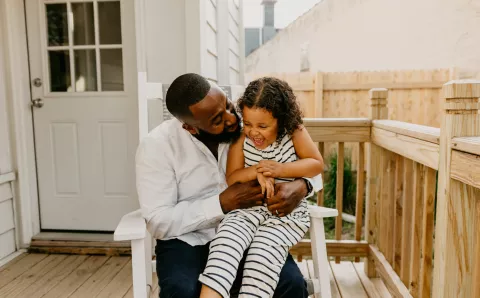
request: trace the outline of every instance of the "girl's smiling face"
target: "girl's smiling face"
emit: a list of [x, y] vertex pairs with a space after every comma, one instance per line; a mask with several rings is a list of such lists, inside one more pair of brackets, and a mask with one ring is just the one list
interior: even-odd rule
[[275, 142], [277, 138], [278, 129], [278, 125], [277, 120], [272, 115], [272, 113], [264, 109], [260, 108], [253, 107], [253, 108], [244, 107], [242, 112], [243, 116], [244, 128], [245, 134], [254, 144], [257, 149], [264, 149]]

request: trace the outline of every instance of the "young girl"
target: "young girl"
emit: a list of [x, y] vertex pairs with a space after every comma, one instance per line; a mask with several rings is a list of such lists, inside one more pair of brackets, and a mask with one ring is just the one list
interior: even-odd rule
[[[302, 115], [292, 90], [287, 83], [275, 78], [266, 77], [251, 82], [238, 102], [238, 107], [243, 117], [244, 130], [241, 138], [230, 146], [227, 165], [227, 185], [258, 179], [266, 198], [274, 197], [274, 184], [304, 177], [314, 177], [323, 171], [323, 160], [321, 155], [302, 124]], [[199, 280], [203, 283], [201, 297], [229, 297], [229, 293], [236, 276], [238, 267], [244, 253], [248, 249], [244, 267], [242, 283], [239, 297], [272, 297], [282, 269], [290, 248], [303, 238], [310, 225], [306, 199], [305, 199], [287, 216], [277, 210], [270, 212], [266, 206], [261, 206], [235, 210], [227, 214], [219, 226], [216, 237], [211, 243], [207, 265]]]

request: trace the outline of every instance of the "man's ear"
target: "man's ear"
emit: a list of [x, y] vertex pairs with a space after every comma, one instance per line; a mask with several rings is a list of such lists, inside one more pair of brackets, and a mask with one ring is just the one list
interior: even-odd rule
[[197, 135], [199, 132], [197, 128], [189, 124], [185, 123], [183, 123], [182, 128], [184, 129], [193, 135]]

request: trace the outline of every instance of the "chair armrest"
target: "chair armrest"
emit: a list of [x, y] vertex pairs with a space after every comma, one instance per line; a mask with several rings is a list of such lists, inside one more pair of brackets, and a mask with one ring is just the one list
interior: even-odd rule
[[308, 206], [308, 207], [311, 219], [312, 218], [321, 218], [334, 217], [338, 216], [338, 210], [329, 208], [311, 205]]
[[135, 240], [144, 239], [147, 235], [145, 219], [143, 217], [139, 208], [138, 210], [134, 211], [123, 216], [114, 233], [114, 240], [116, 241]]

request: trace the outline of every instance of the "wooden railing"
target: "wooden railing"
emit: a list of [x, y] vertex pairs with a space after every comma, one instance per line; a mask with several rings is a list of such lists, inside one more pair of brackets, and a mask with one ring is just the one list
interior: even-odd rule
[[[336, 142], [338, 153], [336, 206], [340, 215], [343, 210], [342, 205], [343, 150], [345, 142], [358, 142], [358, 157], [356, 225], [354, 240], [340, 240], [342, 225], [341, 215], [336, 220], [336, 238], [327, 242], [327, 253], [338, 261], [343, 257], [365, 257], [365, 271], [368, 277], [380, 276], [394, 297], [480, 297], [480, 116], [479, 112], [480, 82], [466, 81], [458, 81], [445, 84], [443, 88], [444, 106], [441, 129], [387, 120], [387, 89], [371, 89], [370, 94], [370, 119], [306, 119], [305, 124], [314, 141], [320, 142], [319, 149], [323, 148], [322, 142]], [[361, 241], [364, 172], [363, 163], [365, 156], [367, 161], [365, 232], [365, 241]], [[309, 255], [309, 241], [303, 241], [291, 250], [298, 255]], [[318, 203], [322, 204], [322, 195], [319, 194]]]

